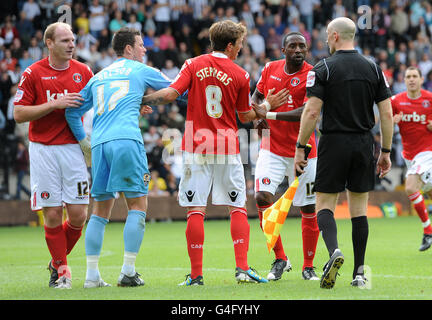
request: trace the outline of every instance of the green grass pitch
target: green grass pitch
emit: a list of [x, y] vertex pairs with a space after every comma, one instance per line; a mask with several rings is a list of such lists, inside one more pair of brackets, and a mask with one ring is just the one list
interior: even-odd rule
[[[186, 222], [168, 222], [147, 223], [143, 243], [137, 259], [136, 267], [146, 284], [137, 288], [118, 288], [116, 284], [123, 258], [123, 223], [108, 223], [99, 265], [103, 279], [114, 286], [107, 288], [83, 289], [86, 267], [84, 241], [84, 234], [68, 259], [73, 279], [73, 290], [56, 290], [47, 288], [49, 275], [46, 269], [49, 258], [42, 227], [0, 227], [0, 300], [190, 300], [194, 301], [211, 300], [385, 300], [393, 299], [414, 300], [432, 299], [432, 251], [418, 252], [423, 230], [417, 216], [395, 218], [369, 219], [369, 239], [366, 256], [370, 281], [368, 290], [350, 287], [353, 262], [350, 220], [337, 220], [340, 250], [345, 254], [345, 261], [333, 290], [320, 289], [318, 281], [306, 281], [301, 278], [302, 257], [301, 222], [300, 218], [288, 218], [282, 230], [283, 244], [294, 268], [280, 280], [266, 284], [237, 284], [234, 277], [234, 256], [228, 220], [210, 220], [205, 222], [204, 267], [204, 287], [177, 287], [189, 271], [189, 261], [186, 249], [185, 232]], [[250, 219], [251, 230], [249, 256], [249, 264], [265, 277], [275, 256], [268, 253], [264, 237], [256, 219]], [[328, 257], [323, 241], [320, 237], [315, 258], [316, 270], [319, 276]]]

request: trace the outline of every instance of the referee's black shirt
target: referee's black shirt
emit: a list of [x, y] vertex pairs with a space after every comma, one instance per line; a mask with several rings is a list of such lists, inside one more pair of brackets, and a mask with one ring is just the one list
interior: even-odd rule
[[333, 55], [318, 62], [313, 69], [309, 72], [307, 80], [307, 97], [315, 96], [323, 101], [322, 114], [322, 119], [320, 123], [320, 130], [322, 134], [333, 133], [363, 133], [371, 130], [375, 123], [373, 108], [374, 102], [377, 103], [391, 97], [391, 92], [382, 70], [372, 61], [362, 56], [355, 50], [338, 50]]

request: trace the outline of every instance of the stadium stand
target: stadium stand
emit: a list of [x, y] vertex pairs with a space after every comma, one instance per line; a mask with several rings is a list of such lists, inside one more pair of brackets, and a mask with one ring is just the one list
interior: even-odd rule
[[[161, 69], [169, 78], [175, 78], [185, 60], [210, 50], [208, 30], [212, 23], [221, 19], [230, 19], [244, 23], [248, 28], [247, 42], [236, 62], [249, 72], [251, 92], [254, 90], [262, 69], [267, 62], [282, 58], [281, 41], [283, 35], [292, 31], [298, 31], [305, 35], [310, 49], [306, 59], [311, 65], [328, 55], [325, 29], [328, 21], [339, 16], [348, 16], [359, 23], [370, 17], [370, 28], [359, 28], [357, 39], [357, 50], [380, 65], [384, 71], [394, 94], [406, 89], [401, 76], [408, 66], [419, 66], [425, 78], [424, 89], [432, 90], [432, 1], [386, 0], [382, 1], [366, 0], [160, 0], [19, 0], [14, 1], [1, 1], [0, 12], [0, 200], [28, 199], [27, 195], [16, 194], [17, 172], [14, 167], [18, 153], [18, 140], [28, 144], [27, 124], [17, 125], [13, 119], [13, 98], [22, 73], [28, 66], [47, 55], [43, 42], [43, 32], [48, 24], [58, 20], [62, 13], [57, 8], [65, 5], [71, 8], [73, 29], [76, 36], [76, 47], [75, 58], [89, 65], [95, 74], [117, 58], [110, 45], [112, 33], [124, 26], [141, 29], [147, 52], [145, 64]], [[184, 128], [186, 105], [180, 103], [154, 107], [155, 113], [141, 117], [140, 125], [148, 153], [150, 168], [159, 183], [152, 183], [159, 189], [150, 193], [158, 197], [176, 196], [181, 166], [178, 141]], [[254, 163], [256, 157], [256, 138], [251, 134], [252, 124], [243, 125], [239, 122], [239, 127], [249, 134], [241, 139], [241, 144], [247, 145], [245, 170], [251, 195]], [[395, 184], [385, 180], [377, 180], [376, 190], [393, 190], [403, 183], [404, 163], [400, 156], [401, 142], [399, 134], [395, 131], [392, 156], [394, 167], [399, 168], [400, 175], [399, 182]], [[366, 17], [360, 8], [369, 8], [371, 15]], [[27, 175], [21, 182], [28, 187]]]

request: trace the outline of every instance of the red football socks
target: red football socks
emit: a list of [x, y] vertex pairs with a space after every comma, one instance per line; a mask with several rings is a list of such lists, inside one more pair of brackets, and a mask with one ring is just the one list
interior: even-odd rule
[[317, 244], [319, 236], [319, 229], [318, 227], [316, 213], [307, 213], [301, 212], [302, 218], [302, 229], [303, 251], [304, 262], [303, 265], [303, 270], [307, 267], [313, 267], [313, 262], [315, 254]]
[[230, 229], [233, 242], [234, 246], [234, 252], [235, 256], [236, 266], [244, 270], [248, 270], [249, 268], [247, 261], [247, 257], [249, 245], [250, 228], [247, 217], [247, 211], [243, 208], [236, 208], [230, 212], [231, 220]]
[[[45, 237], [47, 245], [52, 257], [52, 263], [53, 267], [59, 271], [59, 278], [65, 273], [60, 274], [61, 270], [60, 271], [60, 266], [67, 266], [66, 250], [67, 252], [67, 242], [66, 235], [63, 229], [62, 225], [56, 226], [58, 227], [50, 228], [44, 225], [45, 233]], [[68, 269], [63, 267], [62, 269], [64, 270]]]
[[66, 254], [68, 255], [72, 250], [75, 245], [81, 236], [82, 232], [83, 226], [79, 226], [79, 227], [71, 225], [69, 221], [67, 219], [63, 224], [63, 229], [65, 233], [67, 242], [67, 249]]
[[202, 272], [203, 260], [203, 254], [204, 232], [204, 213], [200, 211], [189, 211], [187, 217], [186, 237], [188, 254], [190, 259], [191, 265], [191, 278], [193, 279], [203, 274]]
[[432, 234], [432, 227], [429, 219], [428, 212], [425, 205], [424, 199], [421, 193], [419, 191], [408, 196], [409, 199], [413, 205], [422, 223], [424, 230], [424, 234]]

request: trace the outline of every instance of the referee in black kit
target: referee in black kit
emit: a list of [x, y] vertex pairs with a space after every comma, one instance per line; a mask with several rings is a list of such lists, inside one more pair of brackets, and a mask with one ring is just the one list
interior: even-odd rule
[[[364, 276], [364, 262], [368, 233], [367, 209], [368, 199], [368, 192], [374, 188], [375, 170], [383, 177], [390, 171], [391, 166], [390, 153], [393, 131], [392, 111], [390, 101], [391, 91], [382, 71], [375, 63], [359, 54], [354, 48], [354, 40], [356, 29], [355, 23], [347, 18], [337, 18], [330, 22], [327, 28], [328, 41], [331, 57], [322, 60], [309, 72], [306, 83], [308, 100], [302, 115], [295, 157], [295, 167], [300, 173], [307, 162], [304, 158], [304, 148], [322, 111], [320, 126], [321, 137], [319, 142], [316, 178], [314, 188], [316, 192], [316, 205], [318, 226], [331, 258], [324, 267], [319, 287], [330, 289], [334, 287], [338, 271], [344, 261], [344, 256], [338, 247], [336, 222], [334, 215], [339, 193], [347, 189], [347, 195], [352, 224], [352, 238], [354, 257], [353, 286], [361, 287], [366, 285], [367, 280]], [[382, 148], [375, 169], [374, 156], [374, 140], [370, 131], [375, 124], [373, 108], [375, 102], [378, 106], [380, 118]]]

